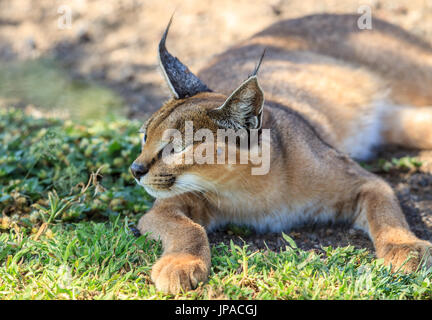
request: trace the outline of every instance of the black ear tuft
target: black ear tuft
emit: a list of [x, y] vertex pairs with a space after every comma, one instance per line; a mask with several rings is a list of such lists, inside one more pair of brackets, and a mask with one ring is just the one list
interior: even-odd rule
[[183, 64], [175, 57], [174, 57], [166, 50], [166, 40], [170, 26], [172, 22], [173, 16], [172, 16], [165, 31], [159, 44], [159, 60], [160, 66], [170, 89], [175, 98], [179, 99], [189, 97], [201, 92], [211, 92], [211, 90], [196, 76]]
[[258, 72], [264, 57], [266, 52], [266, 47], [263, 51], [263, 52], [255, 68], [255, 69], [252, 74], [249, 75], [249, 78], [255, 76], [257, 76]]

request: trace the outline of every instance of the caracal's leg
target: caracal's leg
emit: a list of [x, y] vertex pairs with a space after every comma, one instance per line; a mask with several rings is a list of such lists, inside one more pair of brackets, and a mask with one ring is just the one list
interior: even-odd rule
[[205, 281], [208, 276], [210, 268], [210, 250], [206, 232], [202, 226], [194, 222], [187, 216], [189, 212], [188, 206], [182, 201], [169, 200], [156, 202], [153, 208], [140, 219], [138, 228], [142, 234], [149, 232], [152, 238], [162, 240], [164, 251], [162, 256], [155, 264], [152, 269], [151, 277], [158, 290], [171, 293], [178, 293], [182, 290], [186, 291], [195, 288], [199, 282]]
[[398, 201], [391, 187], [385, 182], [377, 177], [371, 179], [360, 186], [355, 197], [356, 201], [354, 204], [354, 222], [355, 226], [367, 231], [372, 239], [375, 247], [377, 256], [384, 259], [385, 263], [393, 266], [392, 270], [396, 270], [400, 267], [407, 272], [415, 271], [423, 261], [427, 266], [432, 266], [432, 243], [418, 239], [410, 230]]

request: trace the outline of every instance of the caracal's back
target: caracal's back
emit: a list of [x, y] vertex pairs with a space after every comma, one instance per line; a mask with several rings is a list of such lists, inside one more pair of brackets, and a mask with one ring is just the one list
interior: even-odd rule
[[387, 143], [395, 143], [417, 148], [432, 148], [432, 108], [412, 108], [412, 106], [432, 106], [432, 50], [431, 46], [400, 28], [375, 18], [371, 30], [361, 30], [357, 25], [359, 15], [339, 15], [323, 14], [282, 21], [275, 24], [214, 58], [198, 75], [214, 90], [228, 94], [236, 86], [243, 81], [253, 67], [265, 47], [266, 57], [260, 71], [260, 83], [265, 93], [266, 100], [278, 102], [302, 114], [328, 143], [358, 159], [368, 158], [374, 146]]

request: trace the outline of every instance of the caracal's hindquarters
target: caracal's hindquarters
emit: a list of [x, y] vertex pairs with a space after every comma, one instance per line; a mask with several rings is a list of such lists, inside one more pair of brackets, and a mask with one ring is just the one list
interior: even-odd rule
[[410, 148], [421, 149], [432, 149], [432, 107], [423, 107], [403, 106], [398, 105], [394, 106], [391, 106], [387, 109], [382, 118], [382, 128], [383, 142], [389, 144], [396, 144]]

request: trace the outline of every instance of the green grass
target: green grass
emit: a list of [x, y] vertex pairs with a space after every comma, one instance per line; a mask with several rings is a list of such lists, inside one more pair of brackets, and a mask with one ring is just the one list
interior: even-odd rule
[[288, 245], [279, 252], [265, 251], [252, 253], [247, 247], [219, 245], [212, 248], [212, 271], [209, 281], [193, 291], [175, 296], [162, 294], [156, 291], [149, 278], [151, 267], [161, 251], [160, 244], [143, 236], [135, 238], [128, 229], [128, 219], [117, 218], [106, 222], [84, 222], [69, 224], [57, 224], [37, 240], [13, 229], [0, 235], [0, 299], [166, 299], [170, 298], [197, 299], [227, 298], [232, 299], [432, 299], [431, 273], [424, 270], [416, 274], [407, 275], [390, 273], [389, 268], [382, 265], [382, 261], [373, 259], [365, 250], [356, 250], [352, 247], [338, 248], [325, 248], [325, 254], [320, 255], [303, 251]]
[[[252, 252], [246, 244], [242, 246], [220, 244], [212, 248], [212, 268], [209, 280], [192, 291], [175, 296], [158, 293], [150, 280], [151, 266], [161, 253], [161, 244], [147, 239], [146, 235], [135, 237], [129, 229], [150, 208], [152, 200], [131, 178], [127, 168], [139, 152], [138, 123], [125, 120], [76, 122], [31, 118], [16, 110], [0, 111], [0, 241], [0, 299], [214, 299], [218, 298], [235, 299], [432, 299], [432, 270], [421, 270], [414, 274], [393, 273], [368, 251], [347, 247], [336, 248], [326, 247], [322, 254], [300, 250], [292, 239], [285, 235], [286, 246], [278, 252], [267, 250]], [[242, 227], [230, 226], [233, 234], [249, 234]]]
[[[95, 219], [118, 215], [131, 216], [144, 213], [151, 205], [151, 199], [142, 188], [137, 188], [128, 168], [139, 152], [140, 146], [138, 131], [139, 123], [125, 120], [109, 121], [90, 121], [86, 125], [49, 119], [35, 119], [27, 116], [19, 111], [0, 111], [0, 211], [4, 214], [1, 218], [0, 228], [9, 229], [14, 224], [26, 229], [47, 221], [79, 221], [83, 219]], [[68, 207], [58, 212], [64, 205]]]
[[361, 161], [360, 165], [365, 168], [365, 169], [375, 173], [386, 173], [394, 171], [409, 171], [414, 172], [422, 166], [422, 162], [416, 157], [405, 156], [400, 158], [392, 158], [389, 162], [389, 160], [381, 158], [373, 160], [367, 163]]

